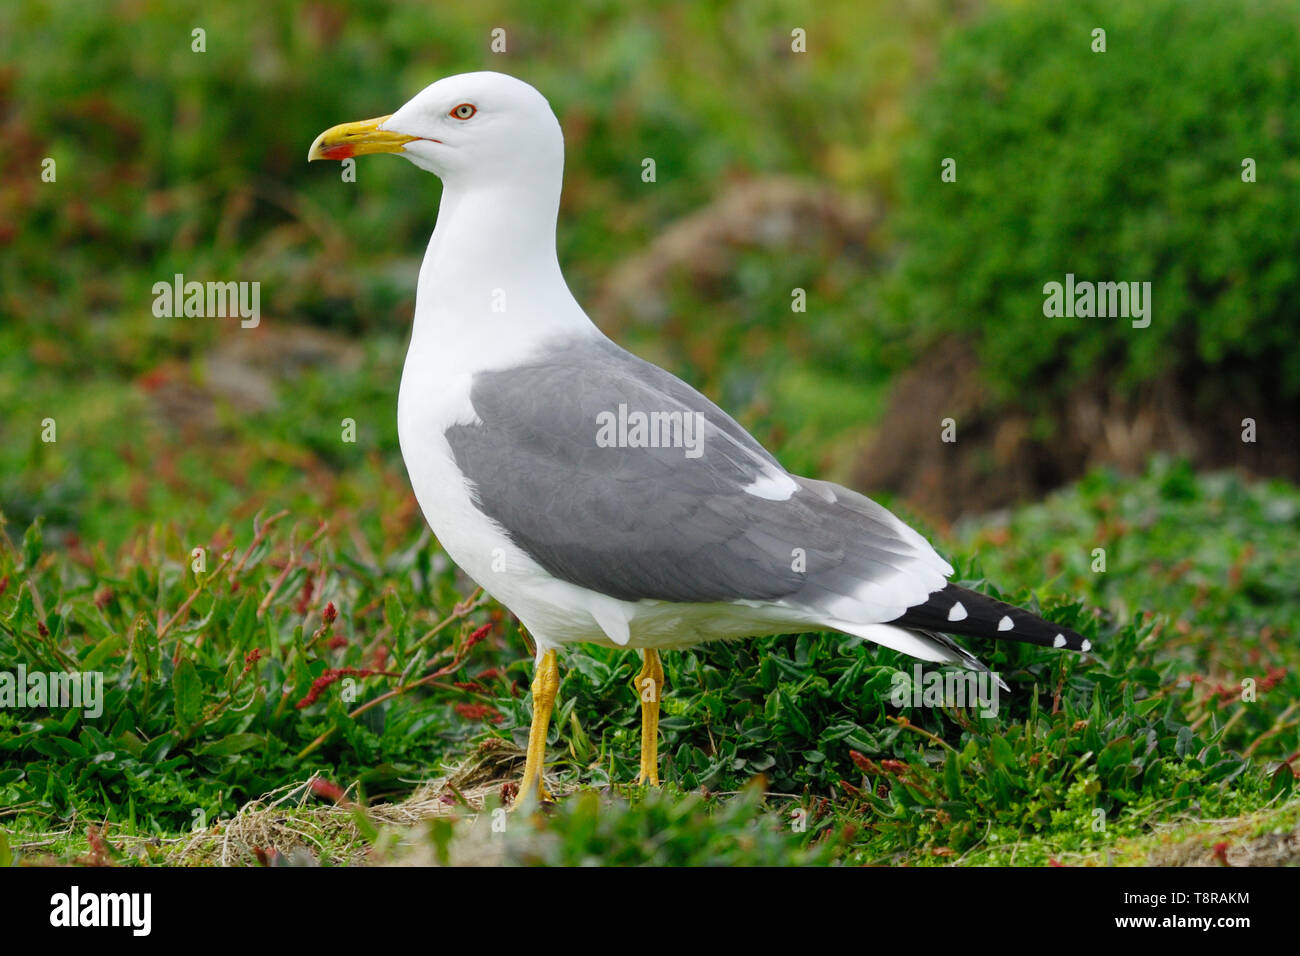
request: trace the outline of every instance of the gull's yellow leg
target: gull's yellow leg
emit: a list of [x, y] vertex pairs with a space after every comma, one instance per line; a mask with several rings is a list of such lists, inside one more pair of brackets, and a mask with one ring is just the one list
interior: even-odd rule
[[542, 780], [547, 732], [550, 718], [558, 689], [559, 679], [556, 650], [552, 649], [545, 652], [538, 662], [532, 685], [533, 709], [525, 767], [513, 807], [521, 806], [525, 800], [535, 795], [542, 800], [551, 799]]
[[644, 652], [644, 663], [635, 683], [641, 701], [642, 717], [642, 730], [639, 783], [659, 786], [657, 751], [660, 702], [664, 686], [664, 675], [658, 651], [648, 647]]

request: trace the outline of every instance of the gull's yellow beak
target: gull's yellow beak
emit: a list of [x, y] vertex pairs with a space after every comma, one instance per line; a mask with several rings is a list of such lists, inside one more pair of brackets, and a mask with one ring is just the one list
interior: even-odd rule
[[389, 115], [366, 120], [338, 125], [324, 131], [314, 141], [309, 151], [308, 162], [319, 159], [342, 160], [355, 156], [378, 153], [401, 153], [405, 144], [421, 138], [379, 129], [381, 125], [392, 117]]

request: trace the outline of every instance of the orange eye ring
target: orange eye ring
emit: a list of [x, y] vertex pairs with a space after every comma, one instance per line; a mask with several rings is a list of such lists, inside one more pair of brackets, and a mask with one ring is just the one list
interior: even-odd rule
[[476, 114], [477, 110], [474, 105], [467, 103], [462, 103], [453, 108], [448, 115], [462, 121], [470, 119]]

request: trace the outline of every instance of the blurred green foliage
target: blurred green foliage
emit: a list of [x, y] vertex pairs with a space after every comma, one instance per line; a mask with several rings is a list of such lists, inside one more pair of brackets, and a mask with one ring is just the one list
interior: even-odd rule
[[[321, 239], [346, 243], [349, 266], [421, 253], [436, 212], [438, 181], [399, 162], [366, 163], [357, 188], [342, 185], [334, 167], [307, 168], [305, 148], [327, 124], [395, 109], [424, 85], [446, 74], [496, 68], [519, 75], [545, 91], [565, 127], [569, 158], [562, 246], [578, 275], [590, 277], [649, 238], [666, 221], [705, 202], [730, 174], [800, 171], [858, 185], [887, 166], [869, 136], [872, 105], [908, 69], [907, 37], [898, 29], [868, 34], [885, 16], [840, 0], [811, 13], [795, 2], [722, 5], [659, 3], [641, 13], [623, 14], [618, 4], [518, 4], [432, 5], [414, 2], [264, 2], [89, 5], [57, 2], [6, 4], [0, 15], [0, 60], [8, 64], [3, 89], [19, 141], [13, 161], [36, 174], [45, 155], [59, 161], [59, 184], [10, 180], [3, 207], [25, 230], [7, 263], [12, 290], [45, 292], [55, 320], [73, 329], [96, 302], [140, 314], [148, 296], [126, 280], [143, 263], [166, 277], [174, 270], [241, 267], [280, 280], [291, 251], [315, 255]], [[273, 299], [279, 315], [301, 310], [331, 324], [370, 329], [401, 318], [304, 283]], [[801, 58], [788, 50], [792, 25], [808, 29], [814, 53]], [[907, 23], [937, 22], [946, 4], [920, 4]], [[489, 52], [489, 32], [496, 25], [507, 30], [508, 53]], [[660, 179], [650, 186], [640, 180], [640, 161], [655, 156]], [[206, 53], [191, 52], [191, 28], [206, 29]], [[170, 339], [175, 331], [167, 321], [140, 321]], [[283, 235], [275, 229], [292, 221], [309, 228]], [[78, 294], [93, 279], [99, 299]]]
[[[337, 122], [389, 112], [440, 76], [480, 68], [519, 74], [545, 91], [563, 124], [567, 143], [566, 189], [559, 231], [561, 259], [578, 298], [590, 301], [615, 264], [640, 251], [668, 224], [744, 178], [791, 173], [851, 190], [891, 190], [895, 141], [907, 125], [897, 103], [957, 2], [912, 3], [904, 14], [845, 0], [809, 7], [795, 0], [717, 5], [664, 1], [633, 12], [619, 4], [272, 1], [83, 4], [74, 0], [21, 0], [0, 5], [0, 97], [9, 174], [0, 179], [0, 499], [19, 520], [42, 513], [91, 537], [120, 541], [138, 522], [198, 499], [237, 508], [247, 487], [277, 488], [266, 462], [300, 446], [334, 449], [335, 468], [373, 452], [398, 463], [393, 414], [397, 363], [408, 331], [418, 262], [436, 217], [439, 181], [392, 156], [362, 162], [356, 183], [344, 183], [333, 164], [306, 165], [306, 149], [319, 130]], [[836, 438], [859, 435], [879, 407], [888, 376], [873, 343], [872, 257], [844, 258], [815, 244], [793, 255], [783, 248], [750, 251], [735, 283], [670, 291], [673, 327], [628, 328], [623, 340], [707, 389], [805, 471], [822, 471]], [[158, 376], [220, 387], [207, 361], [214, 348], [249, 334], [232, 319], [163, 319], [152, 314], [152, 285], [177, 273], [196, 279], [259, 281], [265, 328], [312, 324], [366, 343], [365, 367], [357, 373], [326, 366], [273, 378], [286, 413], [267, 419], [230, 404], [222, 414], [228, 437], [160, 433], [150, 411], [175, 399], [151, 390]], [[131, 493], [139, 463], [177, 456], [189, 489], [171, 496], [156, 481]], [[356, 457], [340, 459], [336, 427], [343, 414], [364, 423]], [[809, 288], [810, 313], [791, 316], [790, 287]], [[36, 436], [46, 416], [59, 422], [60, 445], [43, 445]], [[789, 50], [795, 26], [809, 34], [807, 55]], [[656, 158], [658, 182], [641, 182], [641, 159]], [[488, 48], [494, 27], [507, 30], [507, 53]], [[248, 480], [242, 491], [229, 486], [233, 461]], [[56, 182], [40, 180], [45, 158], [56, 161]], [[206, 52], [192, 52], [192, 30], [202, 28]]]
[[[1086, 1], [1014, 5], [982, 17], [945, 47], [935, 77], [915, 103], [916, 138], [909, 140], [897, 228], [904, 250], [891, 295], [896, 321], [916, 326], [925, 341], [955, 330], [977, 338], [989, 385], [1023, 407], [1059, 397], [1084, 380], [1127, 386], [1169, 373], [1184, 378], [1210, 400], [1223, 399], [1249, 383], [1267, 398], [1300, 398], [1300, 351], [1294, 347], [1300, 306], [1300, 43], [1295, 4], [1268, 0], [1161, 0], [1124, 4]], [[1153, 306], [1150, 328], [1133, 328], [1125, 318], [1044, 317], [1044, 283], [1064, 282], [1067, 272], [1084, 281], [1151, 281]], [[941, 161], [956, 159], [956, 182], [940, 182]], [[1106, 52], [1092, 52], [1095, 28], [1106, 29]], [[1257, 164], [1257, 182], [1243, 182], [1243, 159]]]

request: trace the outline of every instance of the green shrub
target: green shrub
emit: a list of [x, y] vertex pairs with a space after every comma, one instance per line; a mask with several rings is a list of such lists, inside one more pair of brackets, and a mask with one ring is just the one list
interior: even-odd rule
[[[1160, 376], [1212, 372], [1225, 391], [1240, 381], [1264, 382], [1267, 394], [1288, 399], [1300, 395], [1300, 351], [1293, 348], [1300, 297], [1300, 147], [1295, 118], [1300, 96], [1300, 16], [1292, 4], [1240, 0], [1159, 0], [1142, 4], [1054, 3], [993, 12], [951, 38], [934, 79], [913, 108], [919, 132], [903, 164], [901, 209], [896, 224], [905, 247], [891, 286], [892, 316], [929, 342], [954, 330], [975, 340], [990, 384], [1022, 404], [1061, 394], [1084, 379], [1097, 378], [1126, 387]], [[1044, 283], [1063, 282], [1068, 272], [1083, 281], [1151, 281], [1153, 308], [1150, 327], [1136, 328], [1125, 318], [1045, 318]], [[956, 182], [941, 182], [941, 162], [956, 159]], [[1257, 163], [1257, 182], [1243, 182], [1243, 159]], [[1095, 28], [1105, 29], [1106, 52], [1093, 52]]]

